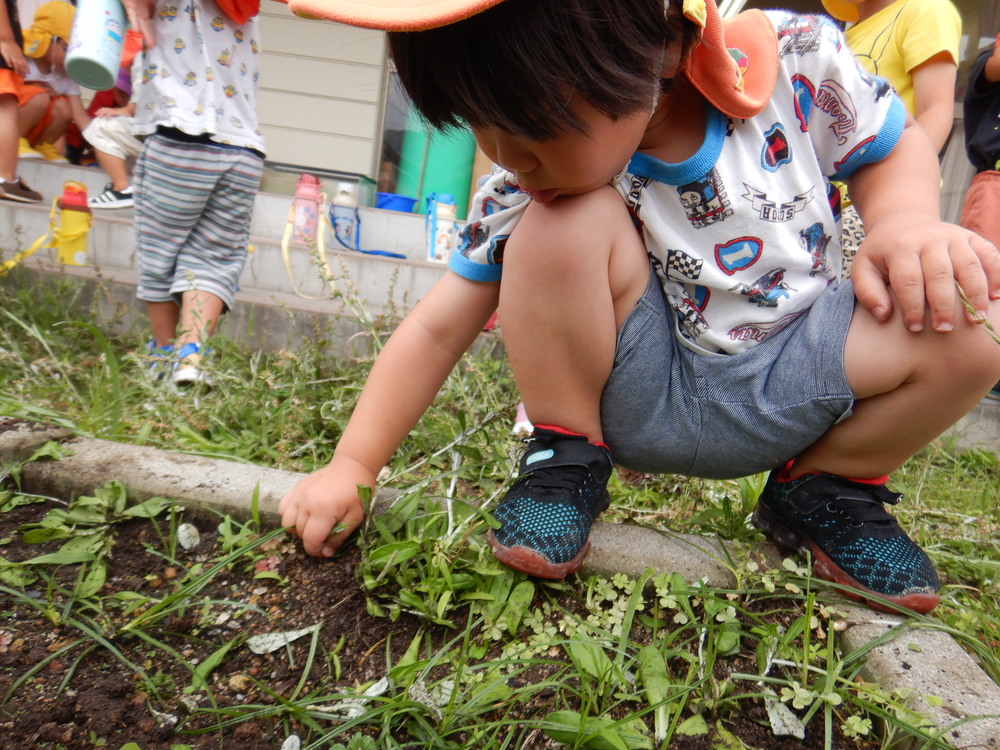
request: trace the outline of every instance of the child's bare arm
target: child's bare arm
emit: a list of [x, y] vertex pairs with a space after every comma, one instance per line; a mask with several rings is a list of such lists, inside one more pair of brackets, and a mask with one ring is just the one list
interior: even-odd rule
[[941, 152], [951, 131], [954, 119], [954, 102], [957, 74], [957, 65], [948, 52], [942, 52], [922, 63], [911, 71], [914, 95], [915, 118], [928, 134], [936, 152]]
[[146, 47], [151, 48], [156, 47], [156, 40], [152, 25], [150, 21], [155, 8], [154, 0], [121, 0], [128, 19], [130, 28], [139, 30]]
[[91, 116], [86, 110], [79, 95], [69, 95], [66, 97], [70, 107], [72, 120], [81, 131], [84, 130], [91, 120]]
[[866, 235], [851, 270], [857, 298], [878, 320], [886, 320], [891, 313], [893, 302], [888, 290], [890, 285], [901, 310], [904, 322], [910, 330], [922, 330], [928, 309], [933, 329], [944, 332], [952, 329], [956, 280], [968, 296], [975, 310], [986, 311], [990, 299], [1000, 299], [1000, 252], [989, 241], [963, 228], [940, 221], [940, 175], [935, 152], [926, 133], [910, 118], [895, 149], [882, 161], [859, 168], [849, 181], [850, 193], [864, 222]]
[[470, 282], [449, 271], [403, 321], [377, 358], [357, 404], [329, 465], [302, 480], [278, 505], [284, 527], [292, 527], [309, 555], [331, 556], [364, 517], [356, 485], [373, 487], [377, 474], [429, 406], [450, 372], [497, 306], [499, 284]]
[[130, 117], [134, 116], [135, 107], [135, 103], [129, 103], [121, 107], [100, 107], [94, 114], [95, 117], [103, 118], [124, 117]]
[[5, 4], [0, 4], [0, 55], [16, 74], [23, 76], [27, 74], [27, 66], [21, 47], [17, 44], [11, 22]]

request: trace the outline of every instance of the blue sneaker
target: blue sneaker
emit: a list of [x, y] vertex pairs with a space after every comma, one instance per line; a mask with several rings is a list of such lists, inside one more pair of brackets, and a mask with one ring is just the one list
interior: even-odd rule
[[541, 578], [560, 579], [578, 570], [589, 548], [589, 535], [594, 520], [610, 504], [606, 486], [612, 472], [612, 460], [608, 448], [588, 442], [585, 436], [536, 425], [529, 447], [521, 458], [519, 476], [491, 515], [502, 525], [489, 531], [488, 536], [495, 556], [509, 567]]
[[197, 342], [190, 342], [183, 345], [177, 353], [173, 379], [175, 385], [186, 387], [199, 383], [209, 386], [214, 385], [201, 365], [204, 359], [211, 351], [207, 348], [203, 350]]
[[173, 362], [173, 345], [167, 345], [157, 348], [155, 339], [148, 342], [147, 346], [146, 371], [151, 380], [157, 381], [162, 380], [171, 369]]
[[930, 612], [940, 601], [938, 576], [925, 552], [906, 535], [883, 505], [898, 503], [902, 496], [891, 492], [884, 485], [859, 482], [831, 474], [809, 473], [788, 481], [778, 481], [777, 470], [771, 472], [753, 515], [753, 523], [781, 547], [811, 553], [817, 577], [855, 589], [856, 594], [844, 593], [852, 598], [864, 601], [874, 609], [893, 612], [886, 602], [920, 613]]

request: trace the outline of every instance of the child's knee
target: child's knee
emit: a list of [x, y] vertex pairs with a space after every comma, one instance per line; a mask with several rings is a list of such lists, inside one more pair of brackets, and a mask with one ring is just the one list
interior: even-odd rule
[[71, 109], [68, 101], [62, 98], [58, 98], [53, 101], [52, 110], [52, 119], [54, 123], [63, 124], [68, 124], [72, 117]]

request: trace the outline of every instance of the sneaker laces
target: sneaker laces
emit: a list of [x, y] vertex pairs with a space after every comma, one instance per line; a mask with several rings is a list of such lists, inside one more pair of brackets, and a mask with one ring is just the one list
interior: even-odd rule
[[579, 492], [581, 487], [587, 480], [589, 473], [584, 467], [569, 465], [554, 467], [542, 467], [532, 471], [527, 478], [529, 483], [533, 486], [545, 489], [561, 489]]
[[852, 493], [849, 488], [842, 488], [836, 497], [827, 503], [827, 509], [832, 513], [837, 513], [856, 526], [860, 526], [866, 523], [874, 523], [890, 525], [898, 522], [885, 508], [885, 504], [896, 505], [902, 500], [902, 494], [892, 492], [884, 485], [865, 485], [864, 491], [857, 494]]

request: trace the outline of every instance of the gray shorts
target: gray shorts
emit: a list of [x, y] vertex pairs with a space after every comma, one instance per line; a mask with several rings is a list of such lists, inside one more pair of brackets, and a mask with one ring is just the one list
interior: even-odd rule
[[192, 290], [208, 292], [222, 300], [226, 310], [231, 308], [246, 259], [252, 213], [263, 170], [263, 158], [246, 149], [176, 140], [160, 134], [147, 136], [134, 169], [135, 223], [139, 262], [138, 299], [154, 302], [179, 301], [183, 292]]
[[810, 310], [783, 331], [741, 353], [729, 355], [701, 355], [680, 343], [674, 315], [654, 273], [645, 294], [627, 318], [619, 334], [613, 370], [601, 397], [602, 431], [617, 464], [639, 471], [716, 478], [732, 478], [754, 474], [780, 466], [800, 453], [851, 412], [854, 398], [844, 373], [844, 344], [854, 308], [853, 285], [848, 281], [822, 295]]

